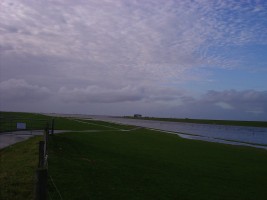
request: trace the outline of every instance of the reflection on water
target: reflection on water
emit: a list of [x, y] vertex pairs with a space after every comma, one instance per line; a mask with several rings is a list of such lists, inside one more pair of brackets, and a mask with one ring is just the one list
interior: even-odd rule
[[[147, 120], [137, 120], [133, 119], [117, 118], [103, 117], [102, 120], [131, 125], [140, 126], [154, 129], [158, 129], [166, 131], [174, 132], [183, 137], [190, 139], [195, 139], [216, 142], [227, 143], [232, 144], [249, 143], [261, 145], [267, 145], [267, 128], [255, 127], [233, 126], [223, 125], [201, 124], [186, 123], [176, 122], [167, 122]], [[266, 146], [262, 148], [267, 148]], [[185, 134], [178, 134], [183, 133]]]

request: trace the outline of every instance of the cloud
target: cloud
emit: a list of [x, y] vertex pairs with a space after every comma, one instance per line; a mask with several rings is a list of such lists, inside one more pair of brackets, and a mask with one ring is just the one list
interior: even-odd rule
[[177, 108], [177, 112], [186, 116], [194, 117], [206, 116], [206, 118], [229, 119], [257, 119], [266, 119], [267, 113], [267, 104], [266, 106], [267, 98], [267, 91], [245, 90], [241, 91], [231, 90], [217, 91], [211, 90], [206, 93], [200, 98], [196, 98], [188, 96], [182, 97], [183, 104]]
[[127, 101], [137, 101], [141, 99], [142, 99], [142, 97], [139, 91], [137, 91], [134, 89], [127, 88], [123, 88], [119, 90], [109, 90], [101, 88], [94, 86], [89, 87], [82, 89], [75, 88], [75, 89], [68, 90], [68, 89], [64, 87], [59, 90], [59, 93], [63, 101], [68, 102], [89, 103], [87, 102], [100, 103], [111, 103]]
[[[267, 1], [245, 1], [239, 2], [228, 0], [211, 1], [207, 0], [188, 1], [168, 0], [133, 0], [129, 1], [121, 0], [92, 0], [88, 1], [80, 0], [75, 1], [69, 0], [38, 1], [32, 0], [1, 0], [0, 28], [1, 90], [5, 100], [27, 100], [26, 96], [34, 101], [38, 99], [45, 99], [50, 93], [54, 94], [55, 108], [61, 107], [64, 101], [71, 105], [80, 105], [75, 109], [83, 111], [83, 105], [98, 104], [100, 110], [104, 105], [108, 107], [109, 103], [116, 104], [116, 111], [123, 111], [122, 104], [144, 108], [152, 108], [156, 110], [160, 103], [162, 110], [176, 105], [184, 105], [185, 113], [190, 109], [193, 114], [202, 109], [205, 116], [204, 108], [224, 111], [243, 110], [249, 113], [258, 113], [267, 111], [261, 100], [266, 95], [255, 90], [236, 91], [227, 86], [222, 87], [230, 89], [222, 92], [214, 91], [207, 92], [200, 88], [197, 94], [191, 94], [185, 85], [190, 81], [198, 87], [199, 81], [207, 77], [205, 69], [230, 68], [245, 68], [244, 63], [252, 63], [254, 71], [260, 68], [258, 63], [262, 62], [261, 67], [265, 68], [265, 60], [248, 62], [248, 56], [241, 51], [236, 55], [232, 55], [232, 49], [256, 45], [263, 45], [265, 51], [267, 43], [267, 29], [266, 25], [267, 11]], [[65, 111], [74, 109], [70, 106], [63, 109]], [[199, 106], [196, 110], [192, 109], [195, 105]], [[215, 82], [217, 77], [212, 77]], [[204, 94], [201, 98], [198, 94]]]
[[133, 86], [128, 86], [120, 88], [102, 88], [98, 86], [93, 85], [85, 88], [77, 88], [71, 89], [64, 87], [60, 88], [59, 95], [64, 102], [85, 103], [109, 103], [128, 102], [145, 101], [149, 101], [150, 103], [158, 101], [169, 101], [178, 100], [183, 93], [183, 91], [179, 91], [175, 89], [163, 88], [157, 88], [152, 86], [148, 87], [140, 86], [131, 87]]
[[[173, 80], [178, 81], [182, 80], [184, 72], [193, 68], [205, 65], [229, 66], [237, 62], [232, 61], [220, 54], [212, 55], [209, 50], [217, 46], [241, 45], [255, 41], [262, 44], [267, 41], [266, 28], [262, 23], [254, 23], [255, 16], [259, 16], [262, 21], [266, 15], [264, 5], [256, 5], [219, 1], [215, 3], [208, 1], [197, 1], [193, 3], [185, 1], [130, 1], [118, 1], [112, 2], [108, 0], [100, 1], [95, 0], [91, 1], [46, 1], [10, 1], [6, 0], [2, 2], [3, 12], [1, 16], [1, 42], [6, 46], [10, 46], [13, 51], [3, 49], [3, 60], [7, 54], [23, 54], [35, 56], [56, 57], [62, 60], [60, 71], [64, 73], [74, 68], [83, 73], [78, 76], [86, 76], [96, 69], [102, 71], [118, 71], [110, 75], [112, 81], [114, 76], [118, 77], [130, 72], [135, 78], [142, 74], [143, 80], [152, 77], [161, 81]], [[67, 67], [65, 60], [72, 61]]]
[[26, 82], [25, 80], [21, 79], [9, 79], [9, 80], [1, 82], [0, 83], [1, 102], [6, 102], [6, 101], [19, 103], [20, 102], [33, 102], [42, 101], [48, 98], [50, 94], [50, 92], [48, 88], [39, 86], [37, 85], [32, 85]]
[[246, 112], [255, 113], [267, 113], [267, 108], [266, 104], [267, 100], [267, 91], [263, 91], [247, 90], [243, 91], [229, 90], [228, 90], [220, 92], [216, 91], [209, 91], [203, 99], [203, 101], [205, 101], [211, 103], [218, 103], [222, 102], [232, 108], [234, 108], [238, 110], [242, 110]]

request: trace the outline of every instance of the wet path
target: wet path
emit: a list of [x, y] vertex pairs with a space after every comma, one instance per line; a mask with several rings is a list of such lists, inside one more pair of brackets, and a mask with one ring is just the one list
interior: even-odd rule
[[[30, 138], [34, 136], [43, 135], [43, 130], [35, 130], [33, 131], [20, 131], [10, 132], [0, 133], [0, 149], [2, 149], [9, 146], [19, 142], [21, 142]], [[55, 134], [64, 132], [66, 131], [55, 131]]]
[[44, 132], [36, 131], [18, 131], [14, 132], [10, 132], [2, 133], [0, 135], [0, 149], [1, 149], [16, 143], [19, 142], [26, 140], [36, 135], [42, 135], [43, 133]]

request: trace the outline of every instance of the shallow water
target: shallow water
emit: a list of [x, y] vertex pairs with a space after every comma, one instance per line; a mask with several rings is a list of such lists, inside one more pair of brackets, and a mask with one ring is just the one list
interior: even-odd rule
[[[147, 128], [158, 129], [166, 131], [174, 132], [178, 134], [185, 137], [189, 139], [194, 139], [210, 141], [216, 142], [231, 143], [241, 142], [242, 143], [249, 143], [261, 145], [267, 145], [267, 128], [255, 127], [234, 126], [224, 125], [200, 124], [187, 123], [175, 122], [165, 122], [161, 121], [129, 119], [122, 118], [100, 117], [101, 120], [119, 123], [132, 125], [145, 127]], [[179, 134], [180, 133], [185, 133], [183, 134]]]

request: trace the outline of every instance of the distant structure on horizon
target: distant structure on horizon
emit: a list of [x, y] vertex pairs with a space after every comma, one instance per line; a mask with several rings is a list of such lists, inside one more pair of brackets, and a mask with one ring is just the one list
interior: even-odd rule
[[141, 118], [143, 116], [140, 114], [134, 114], [134, 118]]

